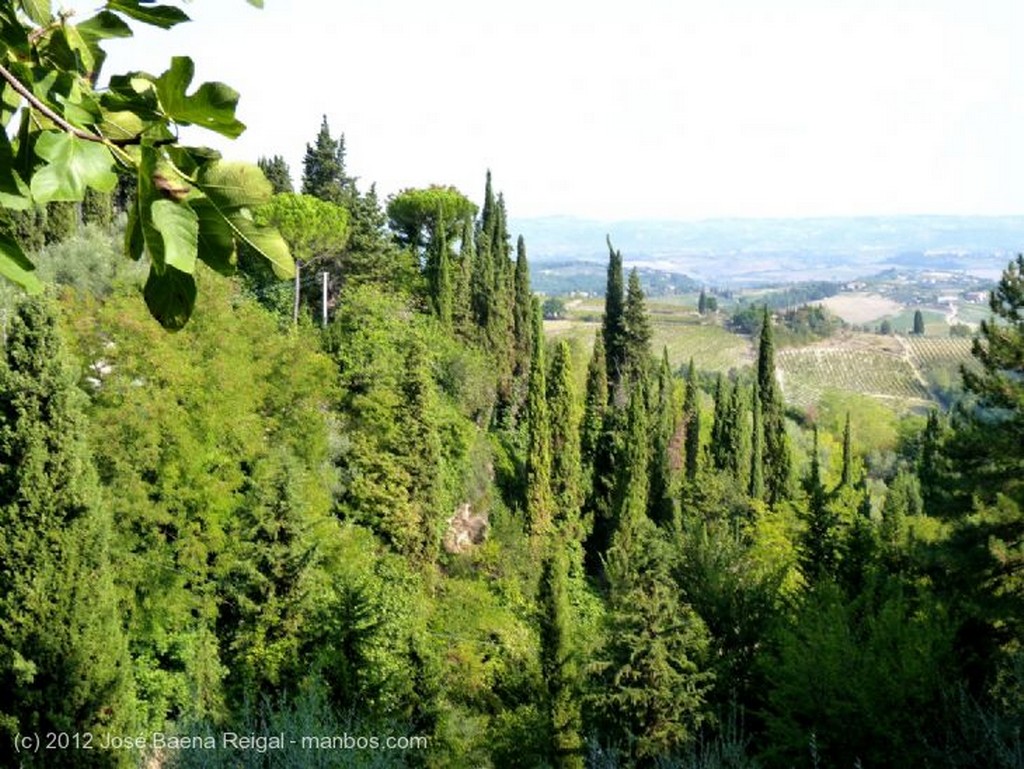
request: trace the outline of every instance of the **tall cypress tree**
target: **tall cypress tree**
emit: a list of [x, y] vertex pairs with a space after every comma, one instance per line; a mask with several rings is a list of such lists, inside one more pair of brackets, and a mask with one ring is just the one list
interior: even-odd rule
[[453, 292], [453, 277], [446, 233], [447, 227], [443, 211], [439, 209], [429, 248], [426, 269], [430, 303], [440, 321], [446, 328], [450, 328], [452, 322], [454, 301]]
[[808, 497], [807, 516], [807, 526], [801, 545], [801, 559], [804, 573], [812, 583], [827, 577], [834, 578], [838, 571], [842, 538], [839, 529], [838, 517], [828, 504], [828, 497], [823, 485], [820, 470], [818, 429], [815, 424], [813, 431], [813, 443], [810, 472], [805, 484]]
[[791, 460], [785, 426], [782, 401], [775, 375], [774, 345], [771, 318], [765, 305], [759, 347], [757, 376], [758, 392], [761, 408], [761, 417], [763, 437], [763, 468], [766, 499], [771, 506], [789, 497], [789, 479], [791, 467]]
[[609, 394], [609, 398], [614, 399], [618, 397], [617, 391], [625, 374], [627, 338], [625, 320], [625, 302], [622, 257], [613, 247], [609, 236], [607, 240], [609, 251], [609, 260], [605, 296], [605, 310], [602, 324], [602, 328]]
[[744, 460], [744, 446], [746, 415], [743, 399], [743, 388], [737, 383], [732, 386], [728, 404], [725, 412], [723, 428], [721, 436], [722, 448], [725, 459], [723, 469], [729, 470], [736, 479], [740, 479], [747, 469]]
[[[546, 382], [543, 344], [539, 343], [534, 346], [527, 402], [527, 439], [526, 474], [524, 492], [527, 526], [531, 536], [543, 536], [550, 532], [552, 523], [554, 502], [552, 493], [551, 472], [551, 434], [547, 403]], [[542, 340], [540, 305], [535, 298], [533, 304], [534, 330], [538, 340]]]
[[430, 375], [428, 351], [419, 339], [412, 339], [406, 353], [400, 386], [402, 398], [402, 422], [397, 434], [397, 450], [398, 460], [408, 479], [407, 493], [410, 519], [416, 522], [417, 530], [410, 531], [406, 540], [400, 544], [408, 553], [433, 557], [438, 543], [434, 535], [439, 514], [439, 485], [438, 468], [441, 463], [441, 443], [433, 417], [431, 402], [433, 387]]
[[696, 480], [700, 466], [700, 412], [698, 400], [698, 387], [694, 364], [691, 357], [688, 368], [683, 413], [683, 418], [685, 426], [685, 468], [687, 480], [691, 482]]
[[670, 456], [670, 444], [675, 431], [675, 419], [673, 397], [673, 383], [667, 348], [664, 346], [658, 379], [658, 392], [655, 413], [655, 422], [652, 432], [652, 450], [650, 466], [651, 470], [648, 513], [652, 520], [661, 525], [668, 525], [673, 521], [675, 509], [672, 491], [672, 472]]
[[726, 415], [729, 407], [730, 395], [727, 382], [720, 371], [716, 378], [714, 396], [714, 407], [711, 433], [710, 456], [713, 467], [718, 470], [725, 469], [727, 462], [724, 446], [723, 434], [726, 428]]
[[534, 341], [533, 334], [532, 299], [528, 264], [524, 239], [521, 234], [517, 240], [514, 283], [513, 334], [515, 349], [515, 357], [514, 374], [517, 380], [525, 380], [528, 376]]
[[324, 115], [320, 129], [313, 145], [307, 144], [303, 164], [302, 192], [326, 201], [344, 205], [350, 209], [356, 195], [355, 180], [346, 174], [345, 161], [346, 152], [344, 134], [335, 139], [331, 135], [326, 115]]
[[848, 411], [846, 415], [843, 435], [842, 458], [842, 466], [840, 482], [840, 487], [846, 487], [852, 484], [853, 480], [852, 473], [852, 445], [851, 422], [850, 414]]
[[547, 704], [548, 716], [552, 733], [552, 765], [561, 769], [583, 769], [582, 721], [579, 694], [580, 682], [572, 640], [574, 636], [571, 618], [571, 606], [567, 591], [568, 565], [564, 552], [557, 545], [543, 563], [540, 583], [541, 627], [541, 665], [548, 692]]
[[634, 383], [646, 378], [651, 358], [651, 348], [652, 330], [646, 307], [645, 298], [636, 268], [629, 275], [623, 316], [626, 342], [623, 369], [630, 382]]
[[631, 389], [627, 418], [623, 458], [619, 471], [616, 488], [616, 530], [630, 529], [635, 526], [636, 522], [646, 518], [649, 490], [649, 466], [650, 457], [646, 403], [646, 394], [641, 383]]
[[[0, 705], [0, 733], [10, 747], [16, 734], [123, 732], [134, 728], [126, 647], [118, 609], [109, 550], [112, 523], [98, 502], [98, 488], [85, 442], [84, 401], [57, 329], [55, 313], [44, 300], [23, 300], [12, 317], [0, 363], [0, 686], [6, 695]], [[121, 764], [120, 758], [101, 751], [62, 750], [22, 756], [18, 766], [111, 766]]]
[[584, 412], [581, 428], [581, 451], [584, 464], [588, 469], [592, 467], [601, 436], [608, 403], [608, 384], [603, 335], [599, 330], [595, 336], [594, 345], [587, 372]]
[[578, 527], [580, 509], [583, 501], [580, 430], [580, 423], [574, 386], [571, 351], [567, 341], [563, 340], [556, 346], [547, 387], [547, 395], [551, 440], [551, 482], [556, 520], [562, 525], [568, 527], [570, 537], [577, 540], [581, 537]]
[[762, 421], [762, 409], [758, 384], [755, 379], [752, 394], [752, 408], [753, 412], [752, 421], [750, 469], [748, 489], [749, 496], [759, 500], [764, 498], [765, 493], [764, 470], [764, 433]]
[[480, 216], [475, 225], [475, 254], [471, 275], [471, 304], [474, 319], [480, 331], [481, 338], [487, 341], [487, 331], [491, 322], [490, 316], [492, 311], [491, 296], [495, 280], [494, 275], [494, 260], [492, 254], [492, 237], [495, 203], [493, 195], [491, 173], [488, 169], [486, 177], [485, 194]]
[[454, 271], [455, 275], [453, 293], [453, 323], [459, 334], [465, 339], [473, 339], [472, 329], [474, 329], [471, 290], [475, 253], [472, 217], [467, 217], [463, 223], [459, 253], [458, 266]]

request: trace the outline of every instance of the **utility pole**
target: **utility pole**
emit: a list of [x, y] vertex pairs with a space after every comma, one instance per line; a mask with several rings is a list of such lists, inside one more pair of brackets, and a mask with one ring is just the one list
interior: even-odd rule
[[300, 284], [301, 260], [296, 258], [295, 263], [294, 293], [293, 316], [293, 324], [297, 325], [299, 312], [300, 300]]
[[323, 279], [322, 290], [322, 326], [326, 327], [327, 321], [328, 284], [328, 273], [325, 269], [322, 274]]

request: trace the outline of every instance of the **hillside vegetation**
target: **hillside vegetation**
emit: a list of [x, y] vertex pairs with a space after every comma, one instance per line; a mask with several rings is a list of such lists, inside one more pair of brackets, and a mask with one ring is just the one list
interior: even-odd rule
[[[40, 2], [0, 3], [1, 113], [22, 111], [22, 131], [0, 139], [0, 188], [0, 272], [23, 288], [0, 296], [0, 767], [153, 769], [311, 767], [695, 767], [1001, 767], [1020, 769], [1024, 744], [1024, 255], [1006, 265], [973, 341], [929, 338], [924, 314], [912, 316], [914, 338], [840, 328], [822, 308], [805, 302], [726, 304], [702, 289], [695, 307], [652, 301], [609, 237], [603, 300], [573, 304], [545, 329], [525, 239], [511, 231], [507, 203], [487, 171], [478, 200], [447, 184], [405, 189], [383, 201], [347, 173], [345, 143], [324, 120], [305, 152], [299, 193], [281, 155], [242, 165], [178, 143], [177, 127], [196, 123], [237, 136], [233, 90], [209, 83], [188, 94], [192, 61], [178, 57], [161, 77], [136, 73], [103, 93], [93, 90], [104, 38], [125, 35], [125, 18], [169, 27], [184, 19], [180, 8], [119, 0], [79, 25]], [[970, 343], [970, 364], [950, 378]]]

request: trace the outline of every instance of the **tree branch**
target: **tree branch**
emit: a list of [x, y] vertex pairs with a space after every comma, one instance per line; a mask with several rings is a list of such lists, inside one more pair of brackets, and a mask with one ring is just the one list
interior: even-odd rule
[[[45, 104], [18, 80], [16, 76], [2, 65], [0, 65], [0, 77], [7, 81], [16, 92], [23, 97], [37, 110], [56, 124], [66, 132], [87, 141], [120, 147], [142, 144], [142, 134], [122, 139], [113, 139], [78, 128], [70, 123]], [[153, 146], [157, 147], [177, 143], [177, 137], [173, 138], [158, 139], [153, 142]]]
[[108, 143], [104, 137], [78, 128], [68, 122], [39, 99], [27, 88], [7, 69], [0, 64], [0, 76], [9, 83], [14, 90], [29, 102], [29, 104], [64, 130], [80, 139], [98, 143]]

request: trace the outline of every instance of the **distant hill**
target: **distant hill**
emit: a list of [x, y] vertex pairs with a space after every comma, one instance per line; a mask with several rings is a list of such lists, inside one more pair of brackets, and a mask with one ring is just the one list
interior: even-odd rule
[[996, 277], [1016, 253], [1024, 249], [1024, 216], [979, 217], [957, 216], [898, 216], [878, 217], [783, 219], [715, 219], [696, 221], [632, 221], [606, 222], [565, 217], [552, 217], [512, 220], [512, 230], [525, 236], [532, 262], [539, 266], [547, 262], [604, 261], [607, 257], [606, 235], [610, 235], [614, 246], [622, 251], [626, 264], [640, 264], [666, 272], [690, 274], [697, 282], [723, 286], [776, 283], [803, 280], [848, 280], [890, 269], [930, 269], [962, 271], [986, 277]]
[[[531, 287], [538, 292], [549, 295], [561, 295], [573, 293], [583, 293], [591, 295], [603, 295], [606, 287], [607, 275], [606, 256], [605, 262], [593, 261], [582, 261], [562, 262], [546, 261], [538, 263], [534, 260], [530, 276]], [[637, 268], [645, 293], [649, 296], [663, 296], [700, 291], [701, 285], [685, 275], [641, 266]]]

